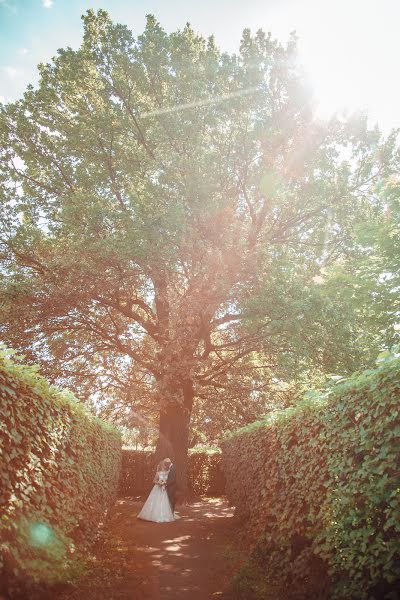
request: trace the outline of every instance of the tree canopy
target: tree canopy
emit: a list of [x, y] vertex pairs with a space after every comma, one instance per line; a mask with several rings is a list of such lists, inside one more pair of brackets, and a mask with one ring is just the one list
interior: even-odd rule
[[[104, 11], [84, 15], [84, 37], [80, 49], [62, 48], [50, 64], [40, 65], [39, 87], [29, 86], [22, 99], [1, 107], [0, 121], [1, 173], [1, 337], [43, 365], [45, 374], [104, 406], [105, 413], [154, 420], [155, 406], [160, 413], [160, 452], [169, 447], [176, 456], [182, 477], [193, 408], [201, 427], [218, 413], [227, 424], [231, 416], [250, 421], [271, 402], [270, 384], [313, 368], [326, 372], [351, 369], [366, 350], [392, 341], [387, 315], [394, 288], [391, 270], [399, 267], [389, 239], [395, 229], [394, 208], [400, 184], [394, 178], [399, 162], [395, 133], [384, 139], [377, 128], [368, 129], [365, 116], [323, 123], [314, 117], [312, 98], [296, 59], [296, 38], [284, 46], [260, 30], [254, 35], [245, 29], [238, 54], [221, 53], [212, 38], [202, 39], [189, 26], [168, 35], [151, 15], [144, 31], [136, 40], [125, 26], [113, 23]], [[379, 287], [379, 319], [371, 318], [369, 301]]]

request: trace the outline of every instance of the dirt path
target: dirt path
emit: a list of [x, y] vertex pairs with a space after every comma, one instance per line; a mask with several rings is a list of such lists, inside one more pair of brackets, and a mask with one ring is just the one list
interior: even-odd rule
[[205, 499], [180, 508], [181, 519], [173, 523], [158, 524], [141, 521], [135, 518], [143, 503], [128, 499], [118, 500], [101, 540], [97, 545], [89, 562], [90, 569], [75, 588], [64, 592], [55, 600], [206, 600], [219, 598], [226, 583], [228, 562], [226, 550], [232, 524], [232, 511], [223, 499]]

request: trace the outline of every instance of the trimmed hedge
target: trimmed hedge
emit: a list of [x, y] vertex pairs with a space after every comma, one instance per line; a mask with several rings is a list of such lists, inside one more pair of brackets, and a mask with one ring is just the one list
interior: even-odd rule
[[122, 461], [118, 492], [120, 496], [141, 496], [149, 492], [153, 484], [155, 468], [155, 461], [153, 451], [135, 450], [122, 448]]
[[92, 542], [102, 515], [114, 500], [119, 477], [121, 450], [121, 439], [119, 433], [109, 425], [91, 416], [70, 393], [58, 391], [37, 374], [37, 368], [22, 366], [8, 357], [12, 352], [2, 349], [0, 353], [0, 504], [1, 564], [3, 571], [3, 591], [11, 597], [32, 597], [42, 587], [71, 579], [78, 562], [75, 558]]
[[381, 357], [376, 369], [367, 371], [342, 381], [320, 393], [310, 392], [299, 405], [232, 434], [222, 442], [224, 468], [227, 481], [227, 494], [241, 522], [241, 534], [247, 534], [253, 553], [232, 586], [235, 598], [252, 599], [355, 599], [399, 599], [400, 570], [400, 355], [385, 353]]
[[[202, 496], [217, 497], [223, 495], [225, 491], [225, 482], [221, 462], [221, 452], [209, 449], [189, 450], [188, 462], [189, 486], [189, 493], [193, 496]], [[120, 496], [146, 496], [152, 488], [156, 465], [153, 452], [128, 449], [122, 449], [122, 465], [119, 492]]]

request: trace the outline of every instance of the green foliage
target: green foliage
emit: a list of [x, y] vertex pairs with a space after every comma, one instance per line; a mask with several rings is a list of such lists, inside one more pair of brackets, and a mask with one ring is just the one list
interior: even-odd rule
[[1, 541], [1, 557], [5, 575], [8, 581], [8, 592], [13, 597], [20, 585], [51, 584], [70, 579], [76, 575], [79, 566], [75, 557], [80, 556], [95, 535], [100, 518], [113, 501], [118, 483], [121, 441], [119, 433], [108, 424], [90, 415], [70, 393], [59, 391], [38, 374], [38, 367], [28, 367], [11, 358], [12, 352], [0, 348], [0, 445], [2, 460], [0, 469]]
[[[237, 515], [253, 547], [253, 554], [236, 581], [237, 598], [268, 598], [256, 593], [257, 584], [275, 590], [275, 598], [320, 598], [368, 600], [393, 597], [400, 578], [400, 476], [399, 468], [400, 448], [400, 357], [396, 350], [380, 355], [376, 368], [334, 382], [323, 391], [310, 393], [295, 407], [278, 413], [267, 420], [237, 431], [225, 438], [222, 445], [228, 496], [236, 507]], [[250, 586], [253, 596], [240, 593], [240, 587]]]
[[[396, 176], [380, 182], [374, 187], [383, 209], [373, 211], [370, 217], [356, 226], [354, 232], [354, 245], [349, 260], [323, 270], [319, 287], [321, 294], [329, 299], [336, 312], [336, 333], [329, 341], [334, 353], [340, 348], [336, 338], [343, 338], [343, 328], [351, 328], [352, 335], [344, 336], [352, 341], [342, 357], [337, 363], [342, 363], [340, 372], [345, 373], [350, 372], [362, 365], [373, 365], [374, 358], [381, 348], [389, 348], [399, 342], [400, 336], [400, 194], [400, 179]], [[330, 371], [334, 371], [338, 368], [332, 364]], [[349, 316], [348, 320], [341, 317], [345, 314]]]
[[123, 496], [128, 495], [134, 496], [147, 494], [150, 490], [153, 484], [154, 474], [156, 467], [156, 462], [153, 451], [125, 449], [122, 449], [122, 461], [119, 485], [119, 494]]
[[189, 451], [188, 462], [188, 479], [190, 492], [195, 496], [220, 496], [224, 494], [225, 490], [225, 480], [222, 470], [220, 450], [199, 447]]
[[[218, 448], [201, 447], [189, 450], [188, 461], [188, 491], [190, 496], [220, 496], [224, 494], [225, 482], [221, 464], [221, 454]], [[153, 484], [154, 473], [156, 466], [153, 452], [137, 450], [123, 449], [122, 454], [122, 465], [119, 490], [121, 495], [147, 495]]]

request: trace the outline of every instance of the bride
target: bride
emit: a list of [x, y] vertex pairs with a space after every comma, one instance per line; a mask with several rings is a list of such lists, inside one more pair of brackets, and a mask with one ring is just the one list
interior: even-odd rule
[[164, 460], [158, 464], [155, 477], [153, 481], [155, 485], [152, 489], [142, 509], [138, 515], [140, 519], [159, 523], [162, 522], [170, 522], [175, 520], [171, 507], [166, 487], [169, 471], [168, 467]]

